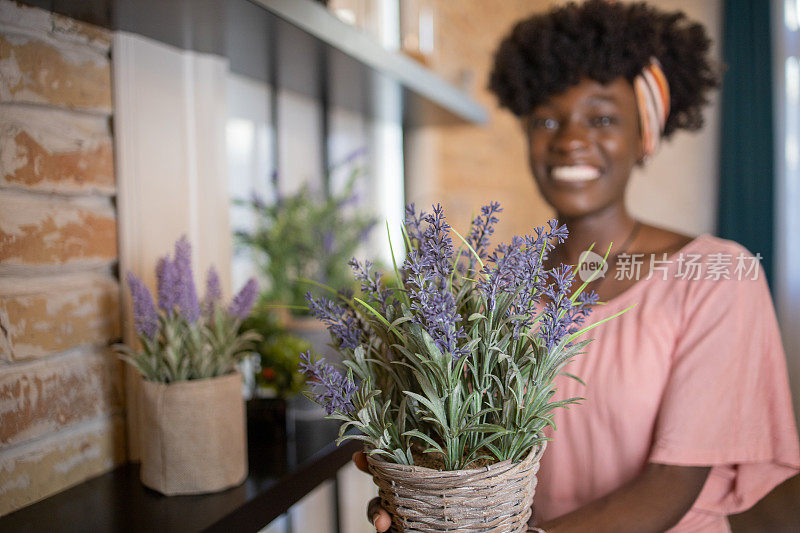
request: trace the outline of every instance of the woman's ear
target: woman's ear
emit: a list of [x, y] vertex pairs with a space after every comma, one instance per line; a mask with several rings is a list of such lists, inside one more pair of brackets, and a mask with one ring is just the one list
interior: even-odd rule
[[640, 141], [638, 148], [636, 166], [642, 167], [646, 164], [650, 157], [644, 150], [644, 143]]

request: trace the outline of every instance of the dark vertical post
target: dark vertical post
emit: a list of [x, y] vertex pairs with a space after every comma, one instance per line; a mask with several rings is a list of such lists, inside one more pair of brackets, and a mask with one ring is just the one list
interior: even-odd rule
[[[278, 93], [280, 78], [278, 55], [278, 43], [277, 28], [274, 19], [270, 19], [269, 24], [269, 29], [268, 72], [268, 83], [271, 87], [269, 102], [270, 121], [272, 127], [271, 146], [273, 165], [273, 172], [275, 177], [274, 181], [276, 188], [280, 180], [281, 175], [280, 170], [281, 167], [279, 159], [280, 155], [279, 137], [278, 133], [280, 124], [278, 114]], [[278, 190], [274, 191], [277, 197]]]
[[323, 191], [327, 198], [330, 194], [330, 182], [329, 169], [331, 164], [330, 157], [329, 143], [330, 125], [330, 68], [327, 59], [327, 48], [323, 45], [319, 43], [317, 56], [318, 60], [318, 76], [320, 105], [321, 137], [321, 161], [322, 167], [321, 171]]

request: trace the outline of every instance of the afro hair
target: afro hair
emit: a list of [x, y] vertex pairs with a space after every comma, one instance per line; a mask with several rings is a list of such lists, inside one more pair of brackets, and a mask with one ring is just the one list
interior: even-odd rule
[[697, 130], [703, 125], [702, 109], [708, 101], [707, 93], [719, 85], [719, 78], [708, 57], [710, 41], [702, 25], [692, 22], [682, 12], [666, 13], [643, 3], [612, 2], [605, 0], [590, 0], [582, 4], [571, 3], [542, 14], [538, 14], [519, 22], [501, 43], [495, 57], [488, 88], [498, 97], [500, 105], [507, 108], [517, 116], [525, 116], [551, 96], [562, 92], [585, 77], [606, 84], [622, 76], [631, 82], [654, 57], [659, 60], [670, 87], [671, 106], [664, 133], [667, 138], [677, 129]]

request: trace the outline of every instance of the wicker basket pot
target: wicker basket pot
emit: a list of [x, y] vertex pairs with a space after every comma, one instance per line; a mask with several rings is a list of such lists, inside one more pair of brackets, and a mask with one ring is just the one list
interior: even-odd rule
[[215, 492], [241, 484], [247, 476], [247, 447], [245, 431], [245, 412], [242, 394], [242, 378], [239, 372], [218, 377], [165, 384], [146, 381], [142, 381], [142, 462], [140, 476], [144, 485], [166, 495], [193, 494]]
[[450, 471], [439, 471], [424, 467], [401, 465], [384, 461], [377, 456], [366, 456], [383, 505], [392, 517], [391, 533], [429, 532], [490, 533], [522, 533], [526, 531], [537, 480], [536, 475], [545, 446], [543, 442], [533, 448], [525, 459], [516, 463], [505, 461], [474, 469]]

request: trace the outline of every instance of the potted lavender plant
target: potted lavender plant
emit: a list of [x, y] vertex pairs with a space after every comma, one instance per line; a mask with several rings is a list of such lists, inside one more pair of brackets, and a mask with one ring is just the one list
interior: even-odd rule
[[426, 215], [409, 206], [403, 230], [407, 253], [396, 273], [401, 282], [397, 289], [386, 288], [368, 263], [350, 262], [361, 285], [361, 297], [317, 298], [308, 294], [309, 311], [325, 323], [343, 360], [344, 370], [304, 353], [301, 367], [312, 386], [311, 397], [325, 407], [329, 417], [342, 421], [339, 442], [352, 438], [363, 441], [382, 502], [393, 518], [393, 531], [525, 531], [536, 482], [537, 463], [545, 447], [544, 427], [552, 424], [553, 411], [580, 399], [553, 400], [554, 379], [566, 363], [582, 351], [589, 341], [575, 339], [595, 325], [581, 327], [598, 295], [583, 292], [588, 281], [572, 292], [573, 268], [564, 264], [548, 270], [544, 265], [552, 249], [567, 238], [567, 229], [550, 220], [549, 228], [537, 227], [534, 234], [516, 238], [489, 251], [489, 237], [493, 234], [500, 206], [492, 202], [474, 219], [466, 239], [458, 234], [461, 248], [456, 251], [441, 206]]
[[213, 267], [208, 272], [205, 298], [199, 303], [193, 279], [190, 246], [185, 237], [176, 242], [174, 260], [168, 256], [159, 260], [156, 270], [158, 283], [158, 310], [149, 290], [141, 280], [129, 272], [127, 279], [133, 302], [135, 328], [141, 346], [139, 350], [123, 345], [116, 346], [121, 357], [135, 367], [143, 377], [141, 390], [142, 426], [141, 480], [145, 485], [166, 495], [214, 492], [240, 484], [247, 476], [247, 464], [244, 404], [242, 394], [242, 379], [235, 366], [259, 337], [252, 331], [239, 331], [240, 324], [248, 315], [258, 292], [257, 283], [251, 279], [226, 307], [222, 302], [219, 279]]

